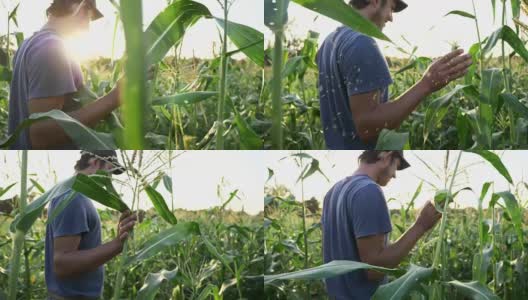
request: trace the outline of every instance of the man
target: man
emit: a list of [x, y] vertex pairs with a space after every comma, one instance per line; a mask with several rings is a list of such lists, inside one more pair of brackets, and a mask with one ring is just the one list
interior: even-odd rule
[[[115, 88], [107, 95], [83, 107], [74, 100], [74, 94], [83, 88], [83, 80], [80, 66], [68, 56], [64, 43], [64, 38], [70, 36], [78, 34], [89, 29], [89, 23], [102, 17], [101, 13], [96, 7], [95, 0], [53, 0], [51, 6], [47, 9], [48, 21], [46, 25], [23, 43], [16, 53], [14, 59], [14, 67], [9, 104], [9, 123], [8, 130], [9, 134], [13, 134], [18, 125], [34, 113], [47, 112], [55, 109], [62, 110], [88, 127], [93, 127], [120, 105], [119, 94], [119, 88]], [[16, 149], [75, 149], [69, 137], [59, 125], [53, 120], [44, 120], [36, 123], [22, 133], [11, 148]]]
[[[396, 170], [402, 170], [410, 166], [403, 156], [403, 151], [382, 151], [366, 150], [359, 157], [360, 166], [354, 174], [336, 183], [325, 196], [321, 221], [323, 229], [323, 254], [325, 263], [335, 260], [351, 260], [389, 268], [395, 268], [411, 250], [420, 238], [437, 223], [441, 216], [430, 201], [425, 205], [414, 224], [394, 243], [388, 244], [389, 234], [392, 230], [389, 212], [386, 201], [380, 186], [386, 186], [391, 179], [396, 177]], [[386, 282], [385, 276], [381, 273], [373, 271], [357, 271], [325, 280], [327, 291], [332, 299], [362, 300], [371, 298], [379, 285]]]
[[[98, 213], [90, 199], [79, 193], [46, 227], [45, 252], [45, 275], [48, 292], [48, 300], [79, 299], [98, 299], [102, 296], [104, 277], [104, 264], [121, 253], [125, 241], [135, 225], [137, 217], [129, 211], [122, 213], [120, 219], [117, 231], [117, 237], [105, 244], [101, 244], [101, 223]], [[75, 172], [87, 175], [93, 174], [100, 170], [104, 170], [116, 174], [124, 173], [124, 168], [118, 163], [115, 151], [111, 150], [84, 152], [75, 166]], [[51, 200], [48, 210], [48, 218], [64, 199], [69, 195], [69, 191]]]
[[[317, 53], [317, 62], [319, 70], [319, 85], [321, 118], [326, 144], [329, 149], [374, 149], [377, 138], [383, 128], [396, 129], [412, 113], [425, 97], [444, 87], [450, 82], [463, 76], [472, 62], [469, 54], [462, 55], [463, 50], [456, 50], [433, 62], [429, 67], [422, 79], [397, 99], [389, 102], [388, 88], [392, 81], [387, 63], [375, 41], [370, 37], [357, 32], [345, 26], [341, 26], [327, 37]], [[392, 21], [392, 13], [401, 11], [408, 6], [401, 0], [352, 0], [348, 2], [363, 16], [371, 21], [381, 30], [388, 21]]]

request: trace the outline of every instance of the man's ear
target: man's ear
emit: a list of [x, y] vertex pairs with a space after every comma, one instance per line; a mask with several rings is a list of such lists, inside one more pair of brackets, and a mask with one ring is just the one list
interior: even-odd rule
[[372, 5], [376, 8], [378, 8], [380, 4], [381, 0], [370, 0], [370, 4]]

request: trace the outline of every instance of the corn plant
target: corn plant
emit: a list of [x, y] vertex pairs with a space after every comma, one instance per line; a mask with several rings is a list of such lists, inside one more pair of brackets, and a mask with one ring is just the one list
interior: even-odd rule
[[[21, 230], [16, 230], [12, 238], [13, 242], [12, 254], [10, 267], [9, 278], [8, 295], [8, 299], [12, 300], [16, 299], [17, 293], [17, 285], [18, 277], [20, 266], [20, 255], [24, 247], [25, 231]], [[27, 176], [28, 154], [27, 150], [22, 152], [21, 171], [21, 177], [20, 186], [21, 186], [19, 208], [22, 212], [26, 210], [27, 204]]]

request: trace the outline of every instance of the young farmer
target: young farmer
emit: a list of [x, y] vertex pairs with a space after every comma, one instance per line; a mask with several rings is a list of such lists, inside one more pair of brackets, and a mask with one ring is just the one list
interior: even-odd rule
[[[386, 186], [391, 179], [396, 177], [396, 170], [402, 170], [410, 166], [403, 156], [403, 151], [382, 151], [366, 150], [359, 157], [360, 166], [352, 175], [338, 182], [329, 190], [324, 199], [323, 210], [321, 221], [323, 230], [323, 254], [325, 263], [335, 260], [351, 260], [389, 268], [395, 268], [411, 250], [420, 238], [437, 223], [441, 216], [430, 201], [424, 206], [414, 224], [394, 243], [389, 243], [389, 234], [392, 230], [389, 213], [386, 201], [380, 186]], [[380, 284], [385, 283], [386, 279], [382, 273], [371, 271], [356, 271], [347, 274], [331, 278], [326, 280], [326, 288], [329, 295], [332, 299], [365, 300], [371, 297]]]
[[[62, 110], [85, 125], [91, 127], [104, 118], [120, 105], [119, 98], [119, 89], [115, 88], [107, 95], [83, 107], [79, 106], [73, 99], [74, 94], [83, 88], [83, 80], [80, 66], [68, 56], [64, 44], [64, 38], [88, 30], [90, 21], [98, 20], [102, 15], [96, 7], [95, 0], [53, 0], [51, 6], [47, 9], [48, 21], [46, 25], [23, 43], [15, 55], [13, 77], [11, 88], [9, 104], [9, 120], [8, 133], [12, 134], [18, 125], [29, 117], [31, 113], [47, 112], [55, 109]], [[71, 141], [62, 128], [54, 120], [44, 120], [36, 123], [22, 133], [15, 143], [10, 147], [13, 149], [61, 149], [73, 148]]]
[[[104, 277], [103, 265], [116, 256], [122, 251], [124, 242], [133, 228], [137, 219], [136, 215], [127, 211], [121, 214], [117, 230], [117, 237], [109, 242], [101, 244], [101, 222], [97, 211], [90, 199], [79, 193], [66, 208], [61, 212], [46, 226], [45, 253], [45, 275], [48, 292], [48, 300], [73, 299], [98, 299], [102, 296]], [[93, 174], [100, 170], [105, 170], [114, 174], [120, 174], [124, 172], [123, 167], [118, 163], [115, 151], [111, 150], [103, 150], [101, 151], [82, 152], [81, 157], [75, 166], [76, 173]], [[48, 218], [54, 210], [66, 197], [70, 193], [66, 192], [51, 201], [48, 210]]]
[[[456, 50], [433, 62], [429, 67], [422, 79], [397, 99], [389, 102], [388, 87], [393, 82], [385, 59], [375, 41], [370, 37], [357, 32], [346, 26], [341, 26], [327, 37], [318, 51], [317, 58], [319, 73], [319, 86], [321, 119], [326, 143], [329, 149], [373, 149], [379, 134], [383, 128], [396, 129], [416, 108], [425, 97], [444, 87], [450, 82], [463, 76], [472, 62], [469, 54], [462, 55], [463, 50]], [[348, 3], [358, 10], [360, 14], [374, 23], [381, 31], [387, 21], [392, 21], [392, 13], [401, 11], [408, 6], [401, 0], [352, 0]]]

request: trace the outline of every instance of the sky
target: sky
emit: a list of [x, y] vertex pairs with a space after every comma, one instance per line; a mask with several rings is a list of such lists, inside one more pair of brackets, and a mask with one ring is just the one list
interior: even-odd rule
[[[459, 46], [467, 51], [472, 44], [478, 42], [474, 20], [458, 16], [451, 15], [446, 17], [443, 16], [453, 10], [461, 10], [473, 14], [472, 0], [444, 0], [440, 1], [406, 0], [408, 8], [401, 12], [393, 14], [393, 22], [387, 23], [384, 32], [396, 45], [401, 47], [407, 51], [411, 51], [414, 46], [418, 46], [417, 56], [438, 57], [451, 51], [451, 42], [457, 42]], [[288, 13], [289, 19], [286, 35], [290, 39], [294, 37], [304, 39], [307, 35], [309, 30], [320, 33], [319, 43], [321, 44], [326, 36], [337, 28], [340, 24], [290, 1]], [[482, 38], [488, 36], [501, 26], [501, 1], [497, 1], [496, 18], [494, 23], [491, 0], [475, 0], [477, 15]], [[385, 56], [400, 57], [408, 57], [398, 51], [394, 45], [386, 42], [377, 41]], [[265, 34], [267, 43], [272, 40], [271, 30], [266, 29]], [[410, 42], [411, 46], [405, 42], [402, 36]], [[509, 5], [506, 12], [511, 16]], [[527, 21], [526, 15], [520, 20]], [[509, 21], [510, 27], [513, 22]]]
[[[396, 178], [391, 180], [388, 185], [382, 188], [387, 200], [393, 197], [397, 200], [388, 202], [390, 208], [400, 208], [402, 204], [408, 203], [422, 179], [424, 182], [421, 193], [415, 202], [415, 207], [420, 207], [434, 196], [435, 191], [426, 181], [432, 184], [443, 188], [444, 182], [436, 177], [417, 157], [419, 157], [430, 165], [436, 173], [442, 175], [446, 151], [405, 151], [404, 154], [411, 167], [396, 173]], [[465, 187], [470, 187], [475, 193], [468, 191], [463, 191], [456, 197], [456, 206], [461, 207], [476, 207], [482, 186], [485, 182], [494, 181], [495, 192], [510, 190], [514, 191], [516, 187], [510, 187], [506, 179], [501, 175], [488, 163], [475, 154], [464, 152], [462, 155], [459, 168], [466, 170], [455, 180], [455, 190]], [[352, 174], [358, 166], [357, 158], [362, 151], [305, 151], [319, 160], [321, 169], [329, 179], [329, 182], [321, 175], [317, 173], [306, 179], [304, 185], [305, 199], [315, 198], [322, 202], [327, 191], [338, 181]], [[273, 170], [275, 174], [267, 183], [268, 187], [283, 185], [290, 189], [297, 199], [301, 199], [301, 184], [295, 184], [301, 170], [292, 159], [281, 159], [296, 152], [280, 151], [268, 151], [265, 155], [264, 164]], [[528, 151], [495, 151], [501, 157], [515, 184], [528, 181], [528, 164], [518, 162], [526, 162]], [[449, 165], [452, 171], [459, 151], [450, 151]], [[528, 192], [523, 186], [519, 188], [522, 197], [521, 203], [527, 203], [528, 197]], [[489, 192], [483, 207], [487, 207], [490, 197]]]
[[[180, 155], [173, 160], [172, 173], [166, 164], [167, 172], [172, 174], [175, 207], [190, 210], [197, 210], [206, 209], [216, 206], [220, 206], [222, 202], [217, 195], [217, 185], [223, 183], [222, 198], [226, 200], [230, 192], [239, 189], [238, 195], [241, 199], [234, 199], [226, 208], [238, 211], [243, 210], [250, 214], [257, 214], [263, 210], [263, 186], [266, 174], [266, 170], [259, 157], [258, 151], [195, 151], [181, 152], [177, 151]], [[46, 189], [51, 188], [55, 183], [68, 178], [73, 175], [73, 167], [80, 156], [79, 151], [29, 151], [28, 172], [31, 178], [35, 179]], [[19, 151], [0, 151], [0, 187], [5, 187], [9, 184], [20, 181], [19, 158]], [[132, 197], [131, 191], [115, 182], [116, 189], [123, 194], [123, 200], [130, 205]], [[171, 206], [170, 196], [161, 182], [157, 189], [164, 197], [170, 208]], [[141, 192], [140, 207], [144, 209], [152, 206], [145, 194]], [[0, 199], [7, 199], [19, 193], [19, 184]], [[126, 180], [126, 175], [114, 175], [116, 179]], [[147, 152], [145, 157], [151, 154]], [[101, 207], [97, 202], [97, 207]]]
[[[73, 55], [80, 60], [84, 60], [98, 56], [110, 57], [112, 53], [113, 30], [115, 22], [115, 9], [108, 0], [99, 0], [96, 4], [105, 17], [92, 23], [90, 32], [83, 41], [78, 41], [74, 48], [77, 53]], [[2, 15], [0, 25], [0, 35], [6, 34], [7, 30], [6, 17], [2, 16], [6, 10], [12, 10], [19, 1], [20, 5], [18, 11], [18, 18], [19, 26], [14, 30], [23, 32], [26, 38], [31, 36], [33, 32], [37, 31], [47, 22], [45, 11], [52, 1], [48, 0], [0, 0], [0, 11]], [[187, 57], [195, 57], [209, 58], [213, 57], [213, 47], [218, 54], [220, 47], [220, 41], [215, 20], [199, 20], [186, 34], [183, 41], [182, 56]], [[263, 25], [262, 0], [234, 0], [229, 16], [229, 20], [252, 27], [262, 32], [265, 26]], [[167, 6], [167, 0], [144, 0], [143, 5], [143, 16], [145, 27]], [[223, 16], [223, 10], [216, 0], [194, 0], [206, 5], [214, 16]], [[116, 41], [116, 57], [120, 57], [125, 48], [123, 32], [120, 28]]]

